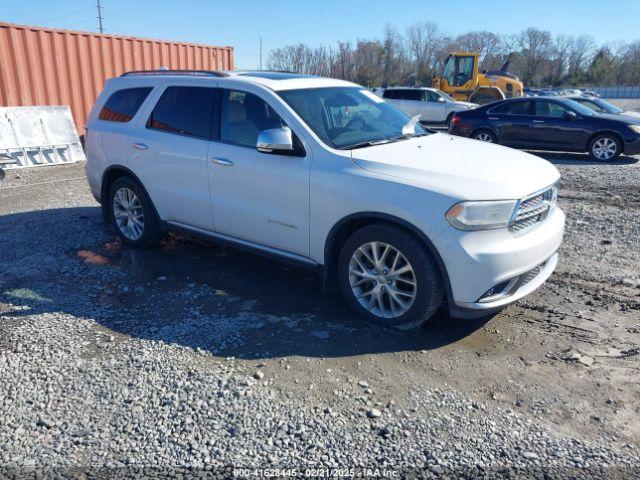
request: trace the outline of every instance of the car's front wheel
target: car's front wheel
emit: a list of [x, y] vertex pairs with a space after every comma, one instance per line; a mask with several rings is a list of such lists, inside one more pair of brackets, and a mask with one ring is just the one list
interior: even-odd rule
[[399, 329], [416, 328], [432, 316], [442, 303], [444, 294], [441, 276], [435, 261], [423, 242], [405, 231], [387, 224], [374, 224], [360, 229], [353, 233], [344, 244], [339, 257], [338, 270], [340, 288], [349, 306], [362, 317], [376, 323]]
[[136, 181], [126, 175], [115, 180], [111, 187], [108, 201], [110, 217], [112, 223], [121, 239], [126, 243], [137, 246], [150, 246], [157, 245], [162, 239], [163, 233], [150, 200], [146, 193]]
[[597, 160], [602, 161], [611, 161], [618, 157], [622, 152], [621, 142], [615, 136], [608, 134], [603, 134], [596, 137], [590, 142], [589, 149], [590, 155]]

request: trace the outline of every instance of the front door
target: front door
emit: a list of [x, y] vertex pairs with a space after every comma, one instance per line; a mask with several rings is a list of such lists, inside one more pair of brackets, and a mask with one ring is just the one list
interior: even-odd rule
[[310, 154], [303, 157], [262, 153], [256, 149], [257, 138], [260, 131], [283, 126], [284, 122], [275, 110], [256, 94], [241, 90], [222, 89], [221, 94], [219, 140], [211, 143], [209, 150], [209, 173], [211, 185], [211, 202], [213, 207], [215, 228], [217, 232], [233, 237], [305, 256], [309, 253], [309, 192]]
[[441, 101], [441, 97], [434, 92], [428, 90], [424, 90], [420, 92], [421, 94], [421, 100], [418, 104], [416, 113], [421, 114], [420, 121], [427, 122], [444, 122], [446, 118], [446, 102]]
[[567, 115], [569, 111], [566, 107], [553, 101], [539, 100], [535, 102], [535, 112], [532, 123], [531, 136], [531, 145], [543, 148], [574, 149], [584, 149], [589, 139], [589, 130], [585, 128], [584, 122], [581, 117], [576, 115], [571, 117]]

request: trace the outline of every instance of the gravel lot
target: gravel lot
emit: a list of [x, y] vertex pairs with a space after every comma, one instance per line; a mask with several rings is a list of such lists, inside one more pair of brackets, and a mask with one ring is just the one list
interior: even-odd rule
[[374, 467], [401, 470], [408, 476], [629, 478], [640, 474], [640, 362], [640, 161], [627, 156], [612, 164], [600, 164], [578, 154], [542, 154], [563, 172], [559, 202], [569, 218], [558, 270], [542, 289], [490, 319], [463, 322], [440, 314], [417, 332], [393, 332], [357, 321], [339, 298], [320, 295], [321, 280], [305, 271], [175, 234], [156, 250], [135, 250], [122, 245], [102, 222], [99, 209], [89, 193], [81, 164], [10, 171], [0, 186], [0, 476], [157, 476], [185, 468], [188, 475], [230, 476], [232, 467], [298, 468], [299, 474], [312, 467]]

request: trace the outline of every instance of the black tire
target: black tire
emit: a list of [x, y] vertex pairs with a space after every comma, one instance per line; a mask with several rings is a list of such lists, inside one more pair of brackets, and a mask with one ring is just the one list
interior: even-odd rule
[[497, 144], [498, 140], [495, 134], [489, 129], [482, 128], [473, 132], [470, 137], [476, 140], [480, 141], [484, 141], [484, 142]]
[[[391, 225], [381, 223], [367, 226], [358, 230], [351, 235], [342, 246], [338, 262], [338, 279], [341, 291], [347, 303], [351, 309], [363, 318], [374, 323], [402, 330], [417, 328], [432, 316], [443, 303], [444, 291], [441, 275], [436, 262], [424, 243], [406, 231]], [[414, 302], [403, 314], [390, 318], [385, 318], [371, 312], [360, 303], [351, 287], [349, 270], [351, 258], [359, 247], [373, 241], [386, 243], [398, 250], [406, 259], [414, 270], [416, 287]]]
[[[109, 220], [112, 225], [123, 242], [132, 245], [140, 247], [150, 247], [158, 245], [162, 240], [164, 236], [161, 226], [154, 208], [151, 201], [144, 190], [137, 181], [128, 176], [123, 176], [114, 181], [109, 190], [108, 202], [107, 206], [109, 214]], [[124, 188], [132, 191], [139, 200], [141, 206], [143, 219], [142, 234], [137, 238], [131, 238], [126, 235], [116, 221], [114, 210], [114, 201], [117, 192]]]
[[[590, 142], [588, 148], [589, 153], [592, 158], [599, 161], [606, 162], [614, 161], [615, 159], [619, 157], [622, 152], [622, 144], [616, 136], [612, 134], [601, 134], [593, 138]], [[597, 147], [603, 143], [604, 141], [610, 145], [615, 145], [615, 151], [611, 157], [603, 156], [603, 149], [598, 153]]]

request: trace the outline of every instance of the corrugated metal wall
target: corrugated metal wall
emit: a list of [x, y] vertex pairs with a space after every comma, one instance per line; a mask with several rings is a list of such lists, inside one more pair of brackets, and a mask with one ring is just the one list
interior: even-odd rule
[[80, 133], [95, 99], [102, 89], [105, 80], [131, 70], [157, 69], [163, 67], [175, 69], [229, 70], [234, 68], [232, 47], [221, 47], [75, 31], [60, 30], [17, 25], [0, 22], [0, 106], [69, 105]]

